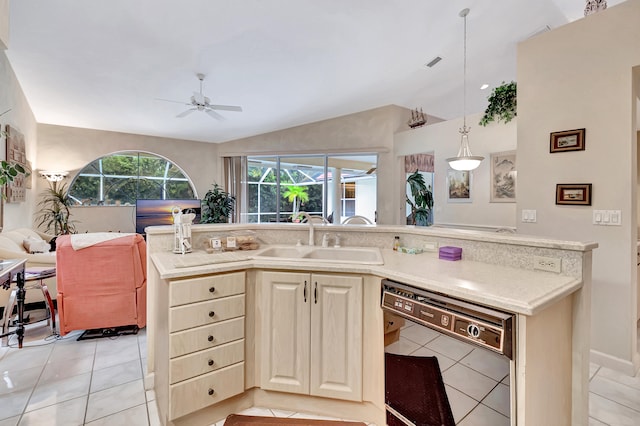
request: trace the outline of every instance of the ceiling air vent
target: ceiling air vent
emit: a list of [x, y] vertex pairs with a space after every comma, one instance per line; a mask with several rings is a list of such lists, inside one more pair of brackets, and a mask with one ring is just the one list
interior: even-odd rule
[[431, 68], [436, 65], [436, 64], [442, 60], [443, 59], [439, 56], [437, 56], [429, 62], [425, 64], [425, 67]]

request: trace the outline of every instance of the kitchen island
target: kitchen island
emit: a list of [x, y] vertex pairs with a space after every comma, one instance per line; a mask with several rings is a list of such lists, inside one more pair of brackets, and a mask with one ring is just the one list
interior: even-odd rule
[[[172, 254], [173, 232], [171, 227], [148, 228], [148, 365], [145, 387], [155, 389], [161, 420], [167, 424], [209, 424], [252, 404], [329, 414], [384, 424], [383, 317], [380, 307], [381, 279], [387, 278], [462, 300], [515, 314], [515, 356], [511, 363], [511, 424], [587, 424], [591, 253], [597, 244], [560, 241], [495, 233], [392, 226], [314, 226], [318, 245], [324, 234], [339, 235], [344, 247], [378, 247], [383, 255], [383, 265], [265, 258], [258, 255], [272, 244], [294, 244], [308, 240], [309, 225], [275, 224], [271, 225], [201, 225], [193, 227], [194, 253], [183, 255]], [[204, 244], [212, 236], [252, 231], [263, 246], [232, 262], [214, 262], [216, 254], [205, 255]], [[463, 248], [463, 260], [454, 262], [439, 260], [436, 252], [409, 255], [390, 250], [397, 234], [406, 246], [423, 248], [451, 245]], [[336, 297], [334, 302], [349, 307], [342, 312], [330, 312], [326, 306], [306, 313], [300, 301], [312, 296], [306, 283], [319, 283], [320, 297]], [[314, 328], [326, 316], [336, 317], [345, 324], [343, 332], [332, 335], [331, 347], [326, 344], [326, 330]], [[534, 270], [536, 256], [552, 259], [561, 267], [558, 273]], [[327, 372], [317, 366], [330, 365], [326, 359], [335, 353], [350, 354], [336, 371]], [[213, 351], [227, 361], [199, 369], [187, 368], [195, 363], [210, 364]], [[284, 333], [270, 333], [276, 327], [292, 323], [301, 324]], [[190, 341], [212, 339], [211, 347], [191, 345]], [[298, 333], [304, 328], [312, 330], [309, 337]], [[227, 338], [213, 337], [212, 327]], [[220, 383], [217, 390], [210, 383]]]

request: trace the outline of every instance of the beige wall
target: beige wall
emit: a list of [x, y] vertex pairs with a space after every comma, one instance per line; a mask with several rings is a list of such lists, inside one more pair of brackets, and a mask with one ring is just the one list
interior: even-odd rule
[[[467, 118], [467, 124], [471, 126], [469, 137], [472, 154], [486, 157], [480, 166], [472, 172], [472, 203], [448, 203], [446, 178], [449, 167], [446, 159], [457, 155], [460, 144], [460, 135], [457, 130], [462, 127], [463, 122], [462, 118], [441, 122], [415, 129], [406, 130], [395, 135], [395, 155], [399, 157], [416, 153], [433, 153], [435, 158], [434, 189], [434, 224], [448, 224], [502, 227], [516, 227], [516, 203], [490, 203], [490, 153], [515, 150], [517, 138], [516, 131], [516, 120], [506, 123], [493, 123], [484, 128], [477, 124], [483, 114], [475, 114]], [[397, 180], [400, 184], [396, 199], [396, 206], [404, 212], [404, 177], [402, 167]], [[517, 158], [517, 168], [521, 162]]]
[[395, 178], [399, 164], [393, 152], [393, 135], [403, 127], [410, 116], [410, 111], [404, 108], [392, 105], [375, 109], [256, 136], [220, 144], [218, 153], [221, 157], [239, 155], [266, 154], [315, 153], [371, 152], [379, 153], [377, 175], [378, 223], [392, 224], [399, 220], [394, 192], [398, 193]]
[[[65, 182], [70, 182], [81, 169], [95, 159], [114, 152], [136, 150], [149, 152], [166, 157], [182, 169], [195, 185], [198, 197], [202, 197], [215, 181], [222, 183], [219, 179], [218, 163], [216, 154], [217, 146], [213, 144], [191, 141], [69, 127], [39, 124], [38, 129], [38, 163], [33, 165], [39, 170], [58, 170], [69, 171], [69, 176]], [[122, 207], [80, 207], [73, 210], [71, 219], [78, 220], [76, 226], [79, 232], [92, 231], [113, 231], [132, 232], [135, 228], [135, 208]], [[38, 178], [36, 189], [38, 194], [46, 187], [46, 181]]]
[[[619, 5], [521, 43], [518, 50], [518, 192], [527, 196], [518, 198], [517, 209], [537, 209], [538, 222], [534, 224], [520, 223], [518, 227], [523, 233], [570, 240], [592, 240], [600, 243], [593, 256], [592, 331], [592, 360], [632, 373], [639, 366], [636, 345], [636, 281], [637, 175], [636, 96], [633, 92], [633, 67], [640, 65], [640, 0], [630, 0]], [[593, 183], [593, 207], [555, 206], [556, 183]], [[586, 151], [549, 154], [549, 132], [586, 127]], [[622, 226], [596, 226], [592, 224], [593, 209], [616, 209], [622, 211]]]
[[[7, 124], [15, 128], [24, 135], [26, 144], [26, 155], [28, 160], [35, 164], [37, 153], [36, 149], [37, 129], [35, 118], [28, 104], [17, 79], [7, 59], [5, 52], [0, 49], [0, 113], [10, 109], [11, 111], [0, 117], [0, 125], [4, 131]], [[31, 226], [31, 218], [33, 214], [34, 189], [26, 190], [26, 202], [20, 203], [4, 203], [4, 229], [10, 229]], [[6, 140], [4, 136], [0, 140], [0, 158], [6, 159]]]
[[0, 0], [0, 50], [8, 49], [9, 44], [9, 0]]

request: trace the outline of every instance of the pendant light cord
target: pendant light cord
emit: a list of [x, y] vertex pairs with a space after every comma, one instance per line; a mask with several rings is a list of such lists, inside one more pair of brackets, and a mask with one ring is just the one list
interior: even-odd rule
[[464, 9], [461, 13], [464, 19], [464, 28], [463, 51], [463, 130], [465, 131], [467, 130], [466, 125], [466, 88], [467, 54], [467, 15], [470, 9]]

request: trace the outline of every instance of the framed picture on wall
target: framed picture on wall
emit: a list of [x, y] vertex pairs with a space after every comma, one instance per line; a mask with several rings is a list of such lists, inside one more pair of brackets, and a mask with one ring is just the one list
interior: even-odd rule
[[585, 136], [586, 128], [570, 130], [565, 131], [555, 132], [550, 134], [550, 153], [585, 150]]
[[516, 168], [516, 151], [506, 151], [506, 152], [491, 153], [490, 195], [490, 202], [501, 203], [516, 203], [516, 179], [517, 175]]
[[472, 175], [470, 171], [460, 171], [449, 169], [447, 173], [446, 186], [447, 184], [447, 202], [452, 203], [472, 203]]
[[557, 184], [556, 193], [556, 205], [578, 205], [591, 206], [592, 202], [592, 184]]

